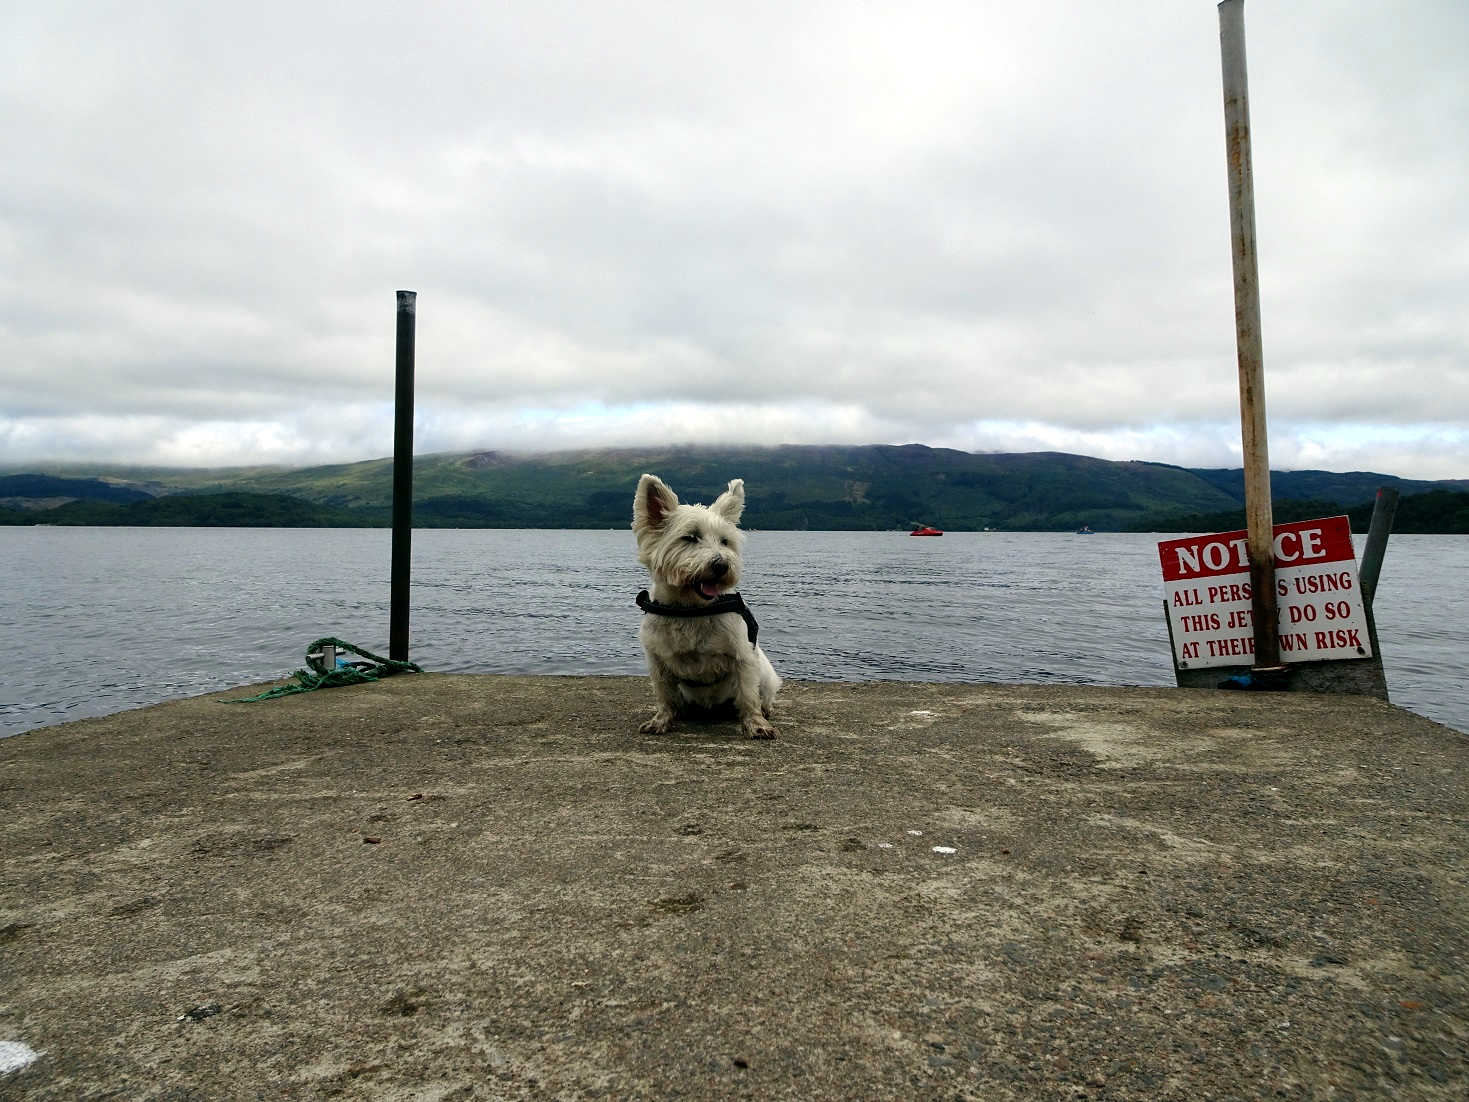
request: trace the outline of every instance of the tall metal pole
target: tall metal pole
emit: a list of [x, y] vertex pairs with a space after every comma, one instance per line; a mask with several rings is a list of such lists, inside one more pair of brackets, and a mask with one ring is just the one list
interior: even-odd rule
[[409, 605], [412, 515], [412, 488], [416, 291], [397, 290], [395, 421], [392, 504], [389, 658], [395, 661], [409, 661]]
[[1255, 653], [1255, 670], [1280, 670], [1272, 513], [1263, 372], [1263, 363], [1243, 8], [1245, 0], [1223, 0], [1218, 5], [1220, 29], [1232, 241], [1232, 251], [1248, 547], [1252, 583]]
[[1368, 534], [1362, 556], [1359, 572], [1359, 580], [1364, 600], [1369, 606], [1373, 603], [1387, 544], [1400, 495], [1397, 489], [1387, 486], [1378, 488]]

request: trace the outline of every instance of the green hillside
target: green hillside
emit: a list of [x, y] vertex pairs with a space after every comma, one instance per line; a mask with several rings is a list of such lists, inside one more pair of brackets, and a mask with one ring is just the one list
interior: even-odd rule
[[206, 494], [176, 494], [123, 504], [80, 500], [44, 510], [0, 510], [0, 525], [41, 524], [66, 526], [185, 527], [365, 527], [388, 523], [386, 516], [369, 510], [351, 511], [332, 508], [281, 495], [240, 492]]
[[[1274, 500], [1314, 500], [1351, 503], [1373, 500], [1378, 488], [1384, 485], [1391, 485], [1404, 495], [1415, 495], [1437, 490], [1469, 491], [1469, 480], [1449, 480], [1440, 482], [1402, 479], [1369, 472], [1348, 472], [1342, 473], [1314, 470], [1274, 471], [1271, 475], [1271, 493]], [[1231, 495], [1237, 502], [1243, 502], [1244, 481], [1242, 468], [1227, 469], [1202, 469], [1194, 471], [1200, 478]]]
[[[417, 527], [626, 527], [634, 488], [644, 471], [661, 475], [686, 500], [709, 502], [736, 476], [745, 479], [748, 498], [745, 526], [764, 529], [889, 530], [927, 524], [950, 530], [1073, 530], [1206, 531], [1240, 526], [1223, 522], [1243, 512], [1242, 474], [1237, 470], [1194, 470], [1159, 463], [1110, 461], [1061, 453], [985, 454], [909, 445], [895, 446], [672, 447], [573, 451], [528, 455], [494, 452], [418, 456], [414, 463], [414, 522]], [[17, 514], [18, 498], [5, 499], [0, 523], [376, 525], [389, 523], [392, 460], [378, 460], [298, 469], [252, 468], [179, 471], [98, 467], [29, 472], [8, 486], [44, 488], [50, 497]], [[1343, 512], [1370, 504], [1379, 486], [1394, 485], [1405, 495], [1469, 491], [1469, 482], [1415, 482], [1378, 474], [1307, 471], [1274, 473], [1275, 514], [1281, 520]], [[1428, 530], [1453, 530], [1453, 500], [1408, 509], [1404, 512]], [[80, 500], [52, 509], [70, 478]], [[149, 498], [132, 504], [102, 503], [96, 497], [142, 496]]]
[[[1398, 533], [1435, 534], [1469, 534], [1469, 492], [1434, 490], [1425, 493], [1406, 496], [1401, 499], [1394, 516], [1393, 531]], [[1364, 531], [1369, 527], [1373, 506], [1371, 502], [1349, 510], [1355, 529]]]
[[[1157, 464], [1113, 462], [1059, 453], [980, 454], [912, 446], [620, 449], [521, 456], [491, 452], [417, 457], [414, 471], [415, 522], [422, 525], [457, 524], [527, 527], [621, 527], [629, 522], [633, 488], [643, 471], [659, 474], [686, 500], [711, 501], [732, 477], [744, 477], [749, 500], [745, 524], [756, 528], [840, 530], [899, 529], [922, 523], [953, 529], [1071, 529], [1086, 523], [1097, 529], [1117, 528], [1147, 513], [1192, 508], [1228, 508], [1233, 500], [1184, 469]], [[341, 508], [386, 508], [391, 500], [391, 461], [219, 478], [216, 489], [235, 486], [286, 494]]]

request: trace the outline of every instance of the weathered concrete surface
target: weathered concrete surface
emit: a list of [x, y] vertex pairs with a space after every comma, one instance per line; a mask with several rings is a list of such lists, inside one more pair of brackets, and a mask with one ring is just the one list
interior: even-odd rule
[[422, 676], [250, 705], [190, 700], [0, 740], [0, 1036], [43, 1054], [0, 1080], [0, 1096], [29, 1098], [570, 1098], [949, 1099], [1461, 1098], [1469, 1096], [1466, 853], [1469, 738], [1371, 699], [1173, 690], [874, 684], [793, 684], [781, 695], [779, 742], [744, 742], [731, 722], [642, 737], [649, 696], [641, 680]]

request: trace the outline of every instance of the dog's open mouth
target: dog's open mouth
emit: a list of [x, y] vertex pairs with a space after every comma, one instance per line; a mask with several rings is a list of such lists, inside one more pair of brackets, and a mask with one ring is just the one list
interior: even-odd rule
[[716, 599], [722, 594], [722, 586], [718, 583], [706, 580], [701, 580], [693, 583], [694, 590], [700, 595], [706, 599], [711, 601]]

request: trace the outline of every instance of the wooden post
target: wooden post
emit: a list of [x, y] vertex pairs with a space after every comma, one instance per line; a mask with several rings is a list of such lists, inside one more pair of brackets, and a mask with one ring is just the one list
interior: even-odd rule
[[1225, 0], [1218, 4], [1220, 27], [1229, 188], [1237, 346], [1248, 547], [1253, 597], [1254, 669], [1261, 672], [1280, 671], [1271, 495], [1265, 402], [1246, 61], [1242, 0]]
[[409, 661], [409, 603], [411, 558], [415, 334], [416, 322], [416, 291], [398, 290], [397, 300], [394, 460], [393, 464], [389, 650], [390, 660]]

